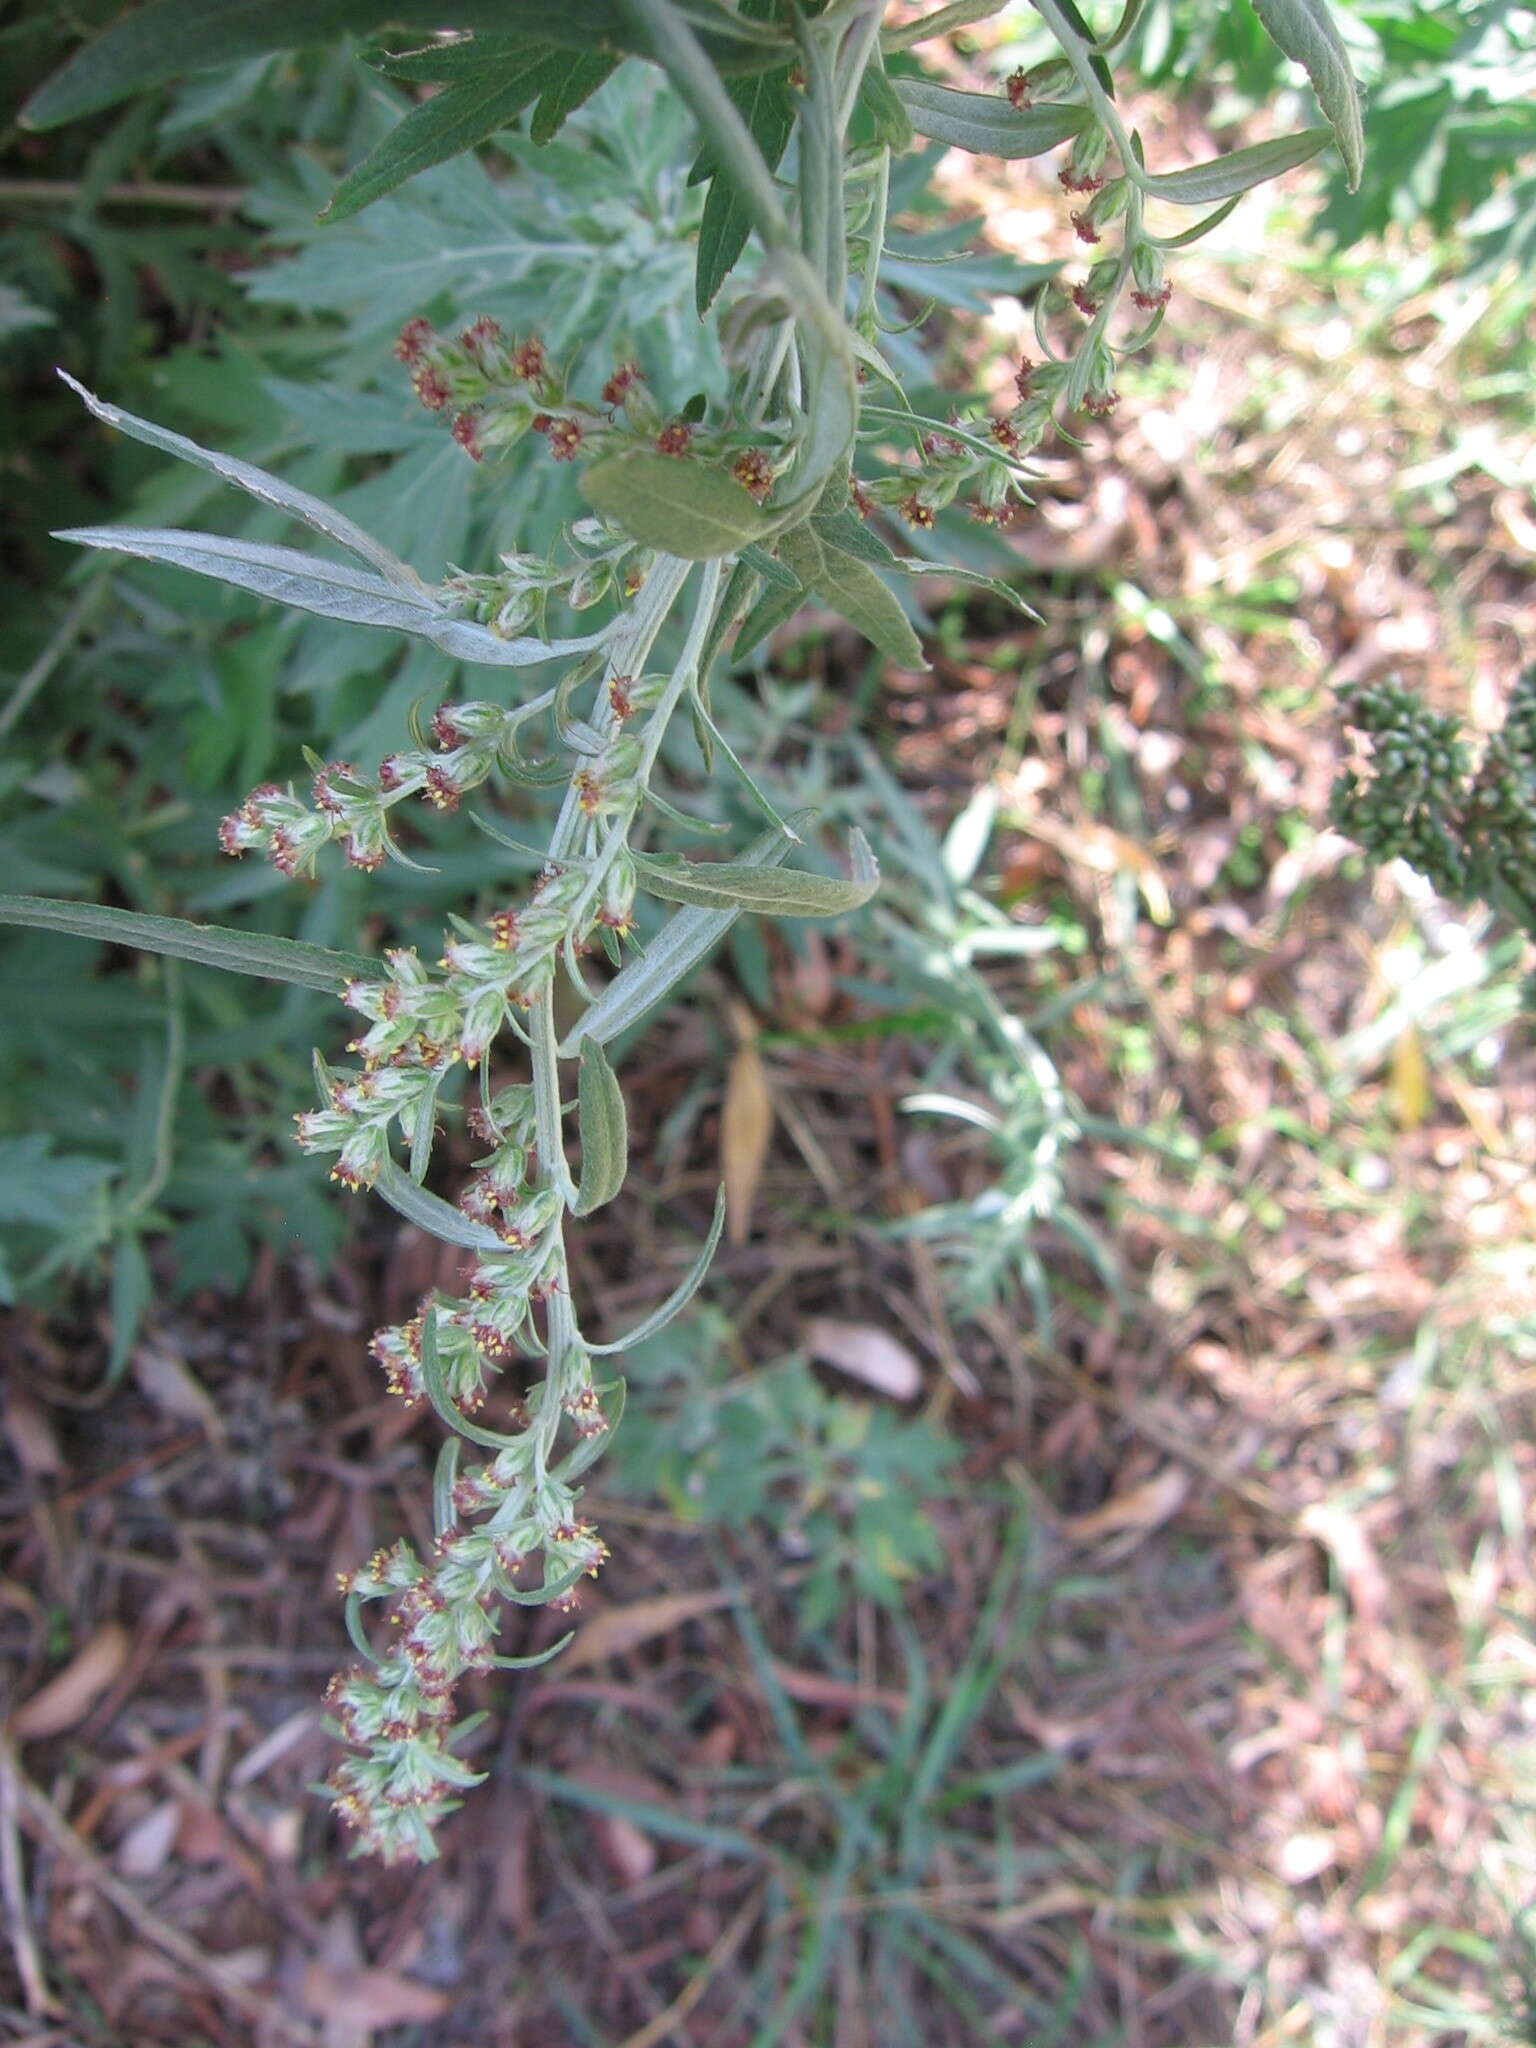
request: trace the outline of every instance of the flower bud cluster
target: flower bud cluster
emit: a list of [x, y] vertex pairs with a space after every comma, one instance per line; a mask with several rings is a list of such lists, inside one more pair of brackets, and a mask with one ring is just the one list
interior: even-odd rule
[[[518, 1576], [538, 1558], [537, 1584], [557, 1609], [570, 1610], [580, 1578], [595, 1575], [609, 1553], [593, 1527], [578, 1515], [576, 1488], [540, 1467], [532, 1428], [484, 1465], [460, 1475], [451, 1494], [456, 1523], [443, 1532], [426, 1561], [405, 1541], [377, 1554], [342, 1586], [359, 1604], [386, 1600], [391, 1639], [384, 1653], [337, 1674], [326, 1694], [339, 1733], [357, 1752], [344, 1759], [328, 1782], [336, 1811], [358, 1832], [360, 1845], [390, 1862], [430, 1859], [436, 1853], [431, 1830], [458, 1803], [452, 1795], [480, 1780], [451, 1750], [454, 1692], [465, 1674], [492, 1666], [500, 1605], [509, 1598], [529, 1602]], [[605, 1426], [584, 1353], [565, 1377], [572, 1404], [590, 1398], [590, 1409], [573, 1415], [577, 1429]], [[531, 1406], [551, 1398], [547, 1381]]]
[[951, 418], [949, 431], [936, 427], [923, 437], [921, 463], [856, 482], [853, 501], [865, 515], [876, 506], [893, 511], [918, 529], [931, 529], [936, 513], [970, 492], [972, 516], [987, 525], [1000, 524], [1023, 484], [1022, 460], [1039, 445], [1049, 431], [1057, 401], [1067, 382], [1067, 366], [1053, 363], [1037, 365], [1021, 357], [1014, 374], [1016, 404], [1000, 417]]
[[429, 410], [453, 412], [452, 436], [474, 461], [513, 447], [530, 432], [544, 437], [553, 460], [572, 463], [619, 449], [645, 447], [673, 456], [701, 455], [713, 461], [734, 460], [737, 479], [759, 499], [769, 494], [774, 474], [773, 460], [760, 448], [741, 449], [740, 436], [702, 428], [683, 418], [666, 419], [638, 363], [628, 359], [618, 364], [603, 385], [597, 403], [577, 398], [537, 337], [514, 340], [494, 320], [481, 315], [456, 337], [443, 336], [421, 318], [408, 323], [396, 341], [395, 356], [409, 367], [416, 395]]
[[529, 554], [506, 553], [501, 556], [502, 571], [493, 575], [458, 574], [447, 578], [443, 589], [457, 615], [469, 618], [508, 639], [542, 624], [550, 599], [557, 599], [578, 613], [608, 598], [626, 600], [638, 594], [653, 560], [652, 554], [600, 520], [588, 517], [575, 521], [567, 531], [570, 539], [585, 551], [584, 557], [571, 563]]
[[1470, 754], [1456, 718], [1429, 710], [1411, 690], [1392, 680], [1357, 693], [1347, 715], [1366, 740], [1368, 765], [1347, 767], [1335, 785], [1332, 808], [1336, 824], [1378, 861], [1405, 860], [1448, 895], [1461, 896], [1477, 886], [1465, 821], [1470, 792]]
[[339, 841], [350, 864], [371, 872], [396, 851], [389, 827], [389, 812], [415, 795], [439, 811], [454, 811], [464, 795], [498, 773], [516, 773], [521, 763], [519, 729], [548, 704], [542, 699], [532, 706], [506, 707], [483, 701], [441, 707], [432, 717], [432, 744], [387, 755], [371, 779], [349, 762], [314, 762], [311, 805], [273, 784], [260, 786], [219, 827], [220, 846], [231, 857], [258, 850], [289, 878], [313, 878], [322, 849]]

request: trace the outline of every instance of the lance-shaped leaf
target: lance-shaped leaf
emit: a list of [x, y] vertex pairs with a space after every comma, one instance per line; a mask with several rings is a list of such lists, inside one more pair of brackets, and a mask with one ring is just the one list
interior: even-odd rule
[[[586, 1011], [560, 1047], [561, 1056], [570, 1057], [589, 1039], [603, 1045], [641, 1021], [705, 960], [741, 914], [739, 908], [719, 909], [692, 908], [679, 911], [641, 953], [627, 963]], [[746, 852], [738, 866], [773, 867], [785, 861], [794, 843], [779, 830], [764, 834]], [[798, 813], [789, 821], [792, 826], [804, 822], [810, 813]]]
[[537, 43], [527, 44], [499, 61], [483, 60], [478, 72], [417, 105], [344, 177], [319, 217], [327, 225], [349, 218], [422, 171], [472, 149], [512, 121], [578, 58]]
[[780, 547], [784, 560], [804, 584], [890, 658], [907, 668], [927, 668], [919, 641], [897, 598], [867, 562], [825, 541], [809, 523], [784, 534]]
[[595, 1355], [615, 1355], [640, 1344], [667, 1327], [694, 1296], [707, 1273], [722, 1234], [727, 1210], [724, 1185], [718, 1191], [712, 1223], [704, 1245], [689, 1272], [663, 1303], [622, 1338], [604, 1343], [588, 1342], [587, 1349]]
[[375, 1192], [410, 1223], [439, 1240], [467, 1250], [503, 1253], [508, 1249], [495, 1232], [420, 1186], [391, 1161], [384, 1163], [372, 1185]]
[[[696, 263], [696, 306], [701, 318], [741, 256], [750, 234], [751, 216], [731, 178], [711, 162], [710, 184], [699, 229]], [[787, 69], [761, 72], [749, 78], [730, 81], [726, 87], [770, 172], [777, 169], [794, 126], [794, 97], [789, 86]]]
[[1235, 197], [1316, 156], [1329, 143], [1331, 130], [1319, 126], [1262, 142], [1199, 165], [1168, 173], [1141, 173], [1137, 180], [1149, 194], [1184, 206], [1210, 205]]
[[[83, 47], [37, 90], [22, 112], [23, 126], [50, 128], [191, 72], [312, 45], [332, 45], [345, 35], [370, 36], [392, 27], [431, 34], [450, 29], [519, 36], [588, 53], [603, 49], [614, 55], [645, 48], [645, 40], [615, 0], [400, 0], [147, 0]], [[749, 71], [785, 63], [785, 32], [746, 21], [721, 7], [684, 0], [681, 12], [695, 20], [705, 49], [721, 69]]]
[[879, 870], [864, 834], [856, 828], [851, 833], [852, 875], [847, 879], [802, 871], [763, 868], [742, 863], [706, 863], [635, 856], [642, 887], [664, 900], [711, 909], [746, 911], [773, 916], [835, 916], [859, 907], [871, 898], [879, 884]]
[[923, 80], [903, 78], [893, 81], [894, 91], [917, 133], [984, 157], [1019, 159], [1041, 155], [1076, 136], [1089, 124], [1089, 111], [1084, 107], [1048, 102], [1016, 111], [1003, 96], [968, 93]]
[[574, 1211], [583, 1217], [615, 1198], [624, 1183], [628, 1161], [627, 1120], [622, 1090], [598, 1039], [589, 1035], [582, 1044], [578, 1086], [578, 1125], [582, 1149], [582, 1164]]
[[76, 544], [124, 552], [146, 560], [183, 568], [296, 608], [349, 623], [393, 630], [423, 637], [454, 658], [471, 664], [522, 667], [602, 645], [607, 631], [571, 640], [544, 642], [528, 638], [503, 639], [475, 622], [453, 618], [424, 585], [412, 590], [391, 585], [380, 576], [281, 547], [175, 529], [103, 528], [62, 529], [53, 537]]
[[347, 981], [377, 973], [377, 962], [365, 955], [329, 949], [302, 941], [199, 924], [193, 921], [55, 899], [18, 895], [0, 895], [0, 923], [55, 931], [82, 938], [116, 944], [336, 995]]
[[210, 449], [102, 400], [61, 369], [58, 373], [97, 419], [138, 441], [212, 473], [269, 506], [287, 512], [369, 564], [397, 589], [419, 595], [427, 588], [417, 573], [350, 519], [321, 500], [254, 465]]
[[1364, 161], [1364, 134], [1359, 92], [1344, 45], [1325, 0], [1254, 0], [1254, 9], [1268, 35], [1287, 56], [1303, 65], [1312, 83], [1320, 107], [1331, 126], [1344, 163], [1350, 191], [1358, 189]]
[[621, 526], [641, 545], [690, 560], [709, 560], [730, 554], [763, 536], [767, 524], [761, 507], [748, 491], [727, 473], [691, 459], [638, 450], [603, 458], [588, 467], [580, 480], [583, 493], [597, 511]]

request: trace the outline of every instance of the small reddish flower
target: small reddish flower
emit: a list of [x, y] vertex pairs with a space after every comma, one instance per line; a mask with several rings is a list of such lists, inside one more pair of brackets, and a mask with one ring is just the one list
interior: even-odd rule
[[415, 318], [405, 324], [396, 340], [393, 352], [396, 359], [405, 364], [414, 366], [421, 361], [423, 354], [433, 337], [433, 330], [430, 322], [423, 318]]
[[732, 475], [758, 502], [766, 499], [773, 485], [773, 472], [767, 457], [763, 451], [754, 448], [744, 451], [733, 464]]
[[1021, 357], [1014, 378], [1015, 386], [1020, 400], [1026, 399], [1030, 394], [1035, 366], [1028, 357]]
[[462, 412], [454, 418], [451, 430], [453, 439], [476, 462], [483, 460], [484, 450], [478, 438], [479, 417], [475, 412]]
[[1021, 445], [1018, 433], [1010, 419], [1002, 418], [993, 422], [990, 429], [991, 437], [1009, 455], [1017, 454]]
[[904, 520], [911, 525], [923, 530], [930, 530], [934, 525], [934, 513], [931, 507], [924, 503], [914, 491], [897, 507]]
[[615, 718], [622, 722], [631, 715], [633, 707], [630, 690], [634, 678], [627, 675], [615, 675], [609, 679], [608, 688], [609, 701]]
[[1091, 296], [1086, 286], [1080, 283], [1072, 288], [1071, 301], [1075, 308], [1086, 318], [1093, 318], [1099, 311], [1098, 302]]
[[435, 765], [427, 770], [424, 782], [423, 794], [428, 802], [440, 811], [449, 812], [457, 809], [460, 801], [460, 792], [449, 777], [441, 768]]
[[1082, 409], [1097, 418], [1105, 418], [1113, 411], [1119, 401], [1116, 393], [1105, 391], [1087, 393], [1082, 401]]
[[583, 442], [583, 430], [576, 420], [568, 418], [557, 418], [550, 422], [547, 435], [552, 454], [557, 461], [571, 461], [575, 459]]
[[877, 509], [874, 501], [860, 480], [852, 475], [849, 480], [850, 498], [856, 510], [862, 518], [869, 519]]
[[517, 911], [509, 909], [497, 913], [489, 920], [494, 946], [504, 950], [511, 950], [516, 946], [519, 934], [519, 917]]
[[377, 778], [379, 789], [383, 792], [391, 792], [401, 786], [404, 780], [405, 772], [399, 756], [392, 754], [381, 760]]
[[417, 369], [412, 381], [413, 386], [420, 401], [428, 410], [442, 411], [450, 402], [451, 390], [446, 380], [437, 369], [430, 365], [425, 365]]
[[513, 375], [529, 383], [537, 383], [543, 380], [547, 369], [547, 357], [543, 343], [537, 337], [530, 337], [515, 348], [509, 360]]
[[1010, 75], [1006, 82], [1005, 89], [1010, 106], [1016, 111], [1023, 111], [1032, 104], [1030, 95], [1028, 74], [1022, 67]]
[[1069, 164], [1058, 173], [1058, 180], [1064, 192], [1071, 194], [1090, 195], [1099, 191], [1105, 183], [1103, 176], [1092, 173], [1076, 173]]
[[658, 451], [666, 455], [681, 456], [687, 454], [693, 440], [693, 431], [689, 424], [681, 420], [675, 420], [667, 425], [657, 437], [656, 446]]
[[491, 317], [482, 315], [477, 317], [459, 336], [461, 345], [471, 350], [498, 344], [503, 340], [503, 331], [499, 323]]
[[1071, 224], [1078, 239], [1087, 244], [1098, 244], [1101, 238], [1096, 227], [1085, 211], [1073, 210], [1069, 216]]
[[1172, 295], [1172, 285], [1165, 284], [1153, 291], [1134, 290], [1131, 296], [1133, 305], [1145, 312], [1152, 313], [1160, 310], [1168, 304]]
[[598, 777], [586, 770], [582, 770], [575, 776], [573, 784], [581, 810], [588, 815], [596, 814], [603, 800], [603, 786]]
[[636, 384], [643, 381], [643, 375], [637, 363], [631, 360], [620, 364], [602, 388], [601, 396], [606, 406], [615, 407], [621, 405], [630, 389]]

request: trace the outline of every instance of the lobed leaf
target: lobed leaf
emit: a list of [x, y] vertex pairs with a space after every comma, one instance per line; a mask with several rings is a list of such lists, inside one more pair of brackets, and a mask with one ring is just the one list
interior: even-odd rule
[[1049, 102], [1017, 111], [1001, 96], [969, 93], [918, 79], [901, 78], [893, 82], [896, 95], [916, 131], [929, 138], [983, 156], [1014, 160], [1040, 155], [1077, 136], [1088, 124], [1090, 116], [1085, 107]]
[[[751, 231], [751, 215], [729, 173], [712, 164], [697, 246], [695, 290], [696, 310], [702, 317], [740, 258]], [[760, 72], [749, 79], [729, 81], [726, 87], [770, 172], [778, 168], [794, 126], [795, 104], [787, 69]]]
[[330, 949], [302, 941], [201, 924], [192, 921], [57, 899], [18, 895], [0, 895], [0, 923], [55, 931], [86, 939], [115, 944], [337, 995], [346, 981], [377, 973], [377, 962], [365, 955]]

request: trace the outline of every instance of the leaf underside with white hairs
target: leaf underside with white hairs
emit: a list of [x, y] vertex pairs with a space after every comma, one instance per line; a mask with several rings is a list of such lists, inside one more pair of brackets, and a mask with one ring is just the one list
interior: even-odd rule
[[81, 938], [114, 944], [337, 995], [348, 980], [376, 973], [378, 962], [366, 956], [291, 939], [199, 924], [194, 921], [56, 899], [18, 895], [0, 895], [0, 923], [54, 931]]

